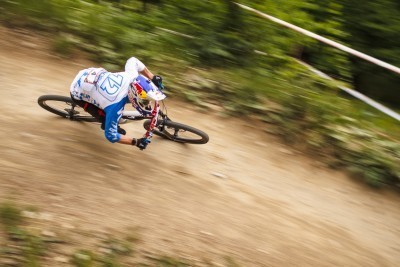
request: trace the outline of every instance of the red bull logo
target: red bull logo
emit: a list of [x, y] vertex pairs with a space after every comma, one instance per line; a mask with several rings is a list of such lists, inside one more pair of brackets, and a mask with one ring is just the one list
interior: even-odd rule
[[134, 86], [136, 90], [137, 95], [141, 98], [143, 99], [147, 98], [147, 95], [145, 91], [141, 85], [137, 82], [136, 83], [135, 81]]

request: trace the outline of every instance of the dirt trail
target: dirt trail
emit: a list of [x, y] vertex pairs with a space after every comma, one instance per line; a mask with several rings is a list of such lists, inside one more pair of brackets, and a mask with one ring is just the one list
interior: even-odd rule
[[[35, 206], [47, 215], [48, 225], [58, 231], [64, 231], [72, 243], [80, 247], [91, 244], [91, 235], [82, 240], [81, 233], [123, 232], [132, 227], [140, 227], [141, 250], [220, 262], [229, 255], [244, 266], [400, 266], [400, 197], [390, 192], [376, 192], [351, 180], [342, 172], [326, 169], [319, 163], [280, 143], [278, 139], [262, 132], [253, 123], [199, 112], [188, 104], [172, 100], [168, 101], [169, 113], [173, 119], [202, 129], [211, 135], [209, 144], [201, 146], [176, 144], [156, 138], [146, 151], [107, 142], [98, 125], [72, 122], [58, 118], [37, 106], [38, 95], [51, 94], [68, 95], [68, 86], [77, 71], [92, 64], [80, 59], [78, 64], [52, 56], [44, 39], [0, 28], [0, 126], [0, 201], [11, 198], [23, 203]], [[135, 136], [139, 136], [144, 132], [139, 122], [123, 127]]]

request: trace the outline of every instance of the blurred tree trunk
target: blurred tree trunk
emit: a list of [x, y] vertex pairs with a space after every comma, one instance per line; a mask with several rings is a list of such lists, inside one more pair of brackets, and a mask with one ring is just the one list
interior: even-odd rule
[[[400, 41], [400, 2], [396, 0], [364, 1], [361, 5], [350, 0], [342, 0], [344, 7], [344, 18], [346, 29], [350, 33], [346, 41], [355, 49], [399, 67], [400, 65], [400, 49], [399, 45]], [[380, 67], [357, 58], [352, 60], [353, 64], [352, 69], [355, 85], [358, 90], [365, 93], [371, 97], [394, 105], [400, 108], [400, 95], [399, 90], [400, 76]]]

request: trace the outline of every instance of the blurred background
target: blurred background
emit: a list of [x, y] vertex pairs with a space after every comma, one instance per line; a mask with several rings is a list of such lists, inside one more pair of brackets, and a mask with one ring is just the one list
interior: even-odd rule
[[[364, 173], [370, 183], [398, 182], [399, 162], [390, 162], [394, 155], [398, 161], [399, 122], [346, 95], [336, 86], [343, 85], [355, 89], [395, 110], [399, 111], [400, 95], [398, 91], [399, 75], [314, 40], [242, 9], [232, 1], [143, 1], [66, 1], [62, 0], [40, 1], [1, 1], [1, 20], [6, 27], [23, 27], [50, 35], [53, 51], [72, 61], [84, 52], [89, 59], [112, 71], [120, 70], [127, 58], [134, 55], [153, 67], [169, 81], [169, 90], [200, 106], [218, 105], [223, 107], [224, 112], [246, 115], [252, 114], [277, 127], [276, 132], [291, 142], [306, 142], [311, 149], [324, 153], [329, 150], [339, 151], [341, 163], [352, 165], [351, 169]], [[359, 5], [351, 1], [311, 1], [241, 1], [256, 9], [395, 65], [400, 66], [398, 27], [400, 27], [399, 4], [393, 0], [387, 0]], [[335, 83], [321, 78], [295, 60], [300, 59], [336, 79]], [[387, 135], [393, 138], [395, 143], [373, 142]], [[354, 151], [346, 146], [356, 141], [364, 143]], [[374, 172], [365, 171], [364, 165], [371, 160]], [[338, 124], [347, 131], [338, 130]], [[388, 153], [387, 159], [380, 157]]]
[[[87, 64], [95, 64], [111, 71], [120, 71], [129, 57], [136, 56], [155, 73], [163, 76], [170, 96], [197, 108], [200, 113], [217, 115], [224, 118], [249, 120], [260, 129], [271, 134], [287, 146], [301, 151], [332, 169], [341, 170], [372, 187], [398, 189], [400, 177], [400, 130], [399, 121], [348, 95], [338, 87], [345, 86], [358, 91], [396, 111], [400, 112], [399, 75], [281, 26], [244, 9], [230, 0], [121, 0], [117, 1], [97, 0], [55, 0], [41, 1], [19, 0], [0, 0], [0, 20], [4, 41], [15, 31], [28, 36], [34, 35], [45, 38], [50, 54], [60, 59], [67, 68], [57, 75], [64, 74], [66, 87], [74, 72], [67, 65], [83, 66], [82, 59]], [[331, 1], [324, 0], [286, 1], [243, 0], [239, 2], [396, 66], [400, 66], [400, 3], [395, 0], [368, 1], [361, 3], [343, 0]], [[18, 218], [18, 212], [8, 203], [2, 209], [7, 216]], [[333, 80], [326, 79], [316, 74], [300, 62], [305, 63], [329, 75]], [[199, 122], [207, 131], [213, 131], [212, 125], [223, 134], [220, 123], [208, 124]], [[221, 147], [215, 146], [209, 151], [221, 164], [223, 156], [214, 156]], [[246, 134], [236, 133], [243, 143], [247, 142]], [[177, 262], [164, 266], [187, 266]], [[384, 266], [395, 266], [396, 259]], [[253, 160], [250, 151], [246, 156], [248, 160]], [[8, 81], [0, 76], [3, 85]], [[6, 144], [3, 149], [11, 148]], [[214, 176], [225, 177], [218, 173]]]

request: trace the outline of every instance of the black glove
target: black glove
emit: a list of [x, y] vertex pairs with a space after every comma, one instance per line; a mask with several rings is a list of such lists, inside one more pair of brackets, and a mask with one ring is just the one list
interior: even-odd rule
[[140, 149], [142, 150], [146, 148], [147, 146], [151, 141], [149, 138], [140, 138], [136, 140], [136, 146]]
[[162, 81], [162, 77], [157, 75], [154, 75], [152, 79], [152, 81], [160, 90], [164, 89], [164, 87]]

